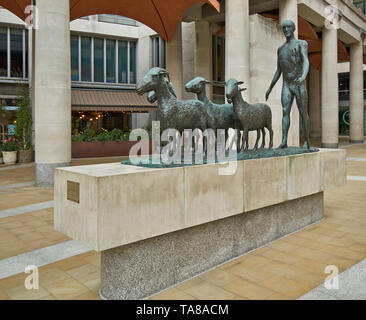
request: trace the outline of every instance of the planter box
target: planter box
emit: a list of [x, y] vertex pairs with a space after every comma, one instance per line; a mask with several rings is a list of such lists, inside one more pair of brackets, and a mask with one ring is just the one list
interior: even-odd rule
[[[72, 158], [82, 158], [103, 157], [128, 156], [131, 148], [134, 145], [139, 142], [133, 141], [125, 141], [117, 142], [113, 141], [103, 142], [96, 141], [92, 142], [72, 142]], [[151, 144], [153, 143], [150, 139], [149, 144], [149, 150], [152, 150]]]
[[4, 164], [11, 165], [15, 164], [17, 161], [17, 151], [8, 151], [10, 152], [3, 151], [3, 158]]
[[29, 150], [19, 150], [18, 153], [18, 163], [29, 163], [33, 162], [33, 150], [31, 149]]

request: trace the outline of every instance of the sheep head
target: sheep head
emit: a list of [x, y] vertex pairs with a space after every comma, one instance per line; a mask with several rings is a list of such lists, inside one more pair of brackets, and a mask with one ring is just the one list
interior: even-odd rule
[[196, 94], [200, 93], [205, 89], [205, 85], [208, 84], [210, 84], [210, 82], [201, 77], [196, 77], [185, 85], [185, 91], [188, 92], [196, 93]]
[[162, 68], [155, 67], [155, 68], [150, 69], [149, 71], [143, 78], [139, 83], [137, 87], [137, 92], [139, 95], [143, 95], [144, 93], [152, 91], [157, 89], [163, 82], [163, 81], [166, 82], [166, 77], [170, 78], [169, 77], [169, 75], [168, 71]]

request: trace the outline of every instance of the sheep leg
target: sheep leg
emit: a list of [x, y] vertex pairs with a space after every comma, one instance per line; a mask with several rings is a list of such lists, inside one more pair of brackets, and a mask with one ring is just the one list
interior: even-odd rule
[[270, 139], [269, 150], [272, 150], [273, 146], [273, 131], [272, 126], [270, 123], [267, 127], [267, 128], [269, 131], [270, 135]]
[[266, 140], [266, 135], [265, 128], [262, 128], [262, 135], [263, 137], [262, 142], [261, 149], [265, 148], [265, 142], [266, 144], [265, 138]]
[[248, 129], [244, 129], [243, 138], [243, 148], [245, 144], [245, 149], [243, 150], [248, 151], [249, 147], [249, 133]]
[[261, 135], [261, 131], [259, 128], [257, 131], [257, 137], [254, 149], [252, 150], [257, 151], [258, 149], [259, 142]]
[[237, 129], [237, 153], [240, 153], [242, 151], [241, 142], [241, 130], [239, 129]]

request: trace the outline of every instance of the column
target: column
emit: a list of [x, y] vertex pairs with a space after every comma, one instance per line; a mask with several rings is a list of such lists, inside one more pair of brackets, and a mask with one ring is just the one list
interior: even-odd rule
[[225, 79], [235, 78], [239, 81], [244, 81], [248, 90], [243, 92], [243, 96], [250, 101], [250, 45], [249, 22], [249, 0], [226, 0], [225, 5], [225, 53], [226, 58], [225, 75]]
[[351, 45], [350, 50], [350, 142], [364, 142], [364, 108], [363, 79], [363, 47], [361, 42], [358, 42]]
[[322, 83], [321, 88], [321, 96], [322, 110], [321, 114], [322, 124], [322, 148], [338, 148], [339, 138], [339, 112], [338, 89], [338, 83], [337, 64], [338, 60], [337, 43], [337, 29], [328, 29], [323, 26], [322, 35], [322, 64], [321, 79]]
[[182, 100], [183, 94], [183, 76], [182, 53], [182, 27], [180, 21], [177, 25], [172, 39], [167, 43], [166, 48], [166, 68], [170, 74], [170, 78], [173, 85], [178, 98]]
[[285, 20], [291, 20], [295, 23], [296, 27], [295, 37], [297, 38], [298, 36], [298, 13], [297, 0], [280, 0], [279, 3], [279, 20], [281, 25]]
[[[195, 50], [195, 56], [194, 63], [195, 77], [202, 77], [209, 81], [213, 80], [212, 79], [212, 36], [210, 30], [210, 22], [202, 20], [195, 22], [196, 41]], [[210, 100], [212, 97], [212, 86], [207, 86], [207, 95]]]
[[55, 168], [69, 165], [71, 158], [71, 81], [70, 58], [70, 35], [69, 0], [50, 1], [46, 0], [37, 0], [39, 26], [36, 32], [35, 47], [34, 84], [35, 94], [34, 98], [35, 108], [35, 123], [36, 185], [44, 187], [49, 187], [53, 186]]
[[321, 138], [321, 89], [320, 84], [321, 72], [311, 65], [309, 73], [309, 105], [310, 127], [310, 138]]

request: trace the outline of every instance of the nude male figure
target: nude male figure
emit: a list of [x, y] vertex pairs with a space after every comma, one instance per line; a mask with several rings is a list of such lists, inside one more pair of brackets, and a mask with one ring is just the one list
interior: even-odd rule
[[272, 90], [282, 75], [283, 75], [282, 102], [283, 113], [282, 130], [282, 142], [279, 148], [283, 149], [288, 148], [288, 133], [290, 125], [290, 114], [294, 99], [295, 97], [299, 111], [305, 137], [304, 149], [310, 149], [309, 134], [310, 119], [307, 111], [308, 101], [308, 95], [306, 85], [306, 79], [309, 71], [308, 46], [306, 41], [295, 39], [294, 34], [296, 27], [293, 21], [287, 19], [282, 25], [283, 31], [287, 41], [278, 49], [278, 66], [272, 82], [266, 94], [266, 99], [267, 101]]

